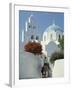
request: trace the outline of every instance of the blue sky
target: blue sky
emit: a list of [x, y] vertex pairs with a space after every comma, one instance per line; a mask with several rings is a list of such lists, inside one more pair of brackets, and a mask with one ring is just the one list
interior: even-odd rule
[[20, 10], [19, 13], [19, 35], [20, 39], [19, 37], [20, 41], [21, 41], [21, 33], [23, 29], [24, 31], [25, 23], [28, 17], [32, 14], [34, 15], [35, 19], [38, 24], [39, 28], [39, 33], [42, 34], [48, 26], [52, 24], [53, 22], [54, 21], [56, 25], [60, 26], [62, 29], [63, 31], [64, 29], [64, 13], [58, 12], [42, 12], [38, 11], [40, 12], [36, 11], [28, 11]]

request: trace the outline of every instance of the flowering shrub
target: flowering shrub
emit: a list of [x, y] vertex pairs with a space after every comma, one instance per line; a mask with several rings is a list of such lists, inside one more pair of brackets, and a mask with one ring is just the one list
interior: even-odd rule
[[32, 53], [36, 55], [38, 54], [38, 55], [42, 54], [42, 45], [40, 43], [32, 42], [28, 42], [25, 46], [25, 48], [24, 46], [25, 51]]

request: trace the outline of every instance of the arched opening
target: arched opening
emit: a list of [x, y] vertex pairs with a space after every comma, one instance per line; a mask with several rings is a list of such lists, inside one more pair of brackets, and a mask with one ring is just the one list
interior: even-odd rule
[[31, 35], [31, 40], [33, 40], [34, 39], [34, 35]]
[[36, 36], [36, 40], [39, 40], [39, 36]]
[[50, 37], [51, 41], [53, 39], [53, 35], [51, 33]]
[[61, 38], [60, 33], [59, 35], [59, 41]]
[[33, 26], [33, 29], [37, 28], [35, 27], [37, 26]]
[[28, 24], [28, 28], [31, 28], [31, 24], [29, 22]]

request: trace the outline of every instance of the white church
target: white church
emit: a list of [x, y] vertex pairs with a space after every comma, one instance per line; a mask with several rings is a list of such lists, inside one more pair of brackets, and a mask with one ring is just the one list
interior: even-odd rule
[[34, 15], [30, 15], [27, 19], [26, 23], [25, 21], [25, 27], [23, 32], [22, 30], [22, 41], [24, 37], [24, 44], [25, 44], [30, 41], [34, 42], [32, 41], [40, 42], [42, 46], [43, 50], [42, 52], [49, 58], [51, 57], [49, 56], [51, 56], [53, 52], [58, 51], [60, 50], [58, 46], [59, 42], [58, 41], [59, 38], [62, 38], [63, 34], [63, 29], [62, 31], [61, 27], [57, 26], [59, 25], [56, 25], [54, 21], [53, 22], [51, 25], [46, 28], [46, 30], [44, 30], [43, 35], [40, 36], [39, 31], [38, 33], [39, 27], [37, 21], [35, 19]]
[[[26, 21], [24, 26], [24, 30], [22, 32], [22, 41], [21, 45], [23, 46], [21, 49], [20, 47], [20, 52], [19, 59], [20, 57], [19, 64], [19, 79], [23, 79], [34, 78], [39, 78], [43, 77], [41, 75], [41, 69], [44, 63], [44, 59], [40, 59], [42, 58], [40, 56], [36, 56], [31, 53], [27, 52], [24, 51], [24, 46], [24, 45], [30, 41], [33, 42], [33, 41], [41, 43], [42, 47], [42, 51], [44, 55], [48, 57], [48, 61], [51, 56], [53, 52], [60, 50], [58, 46], [59, 42], [58, 41], [59, 38], [62, 38], [63, 34], [63, 30], [59, 26], [54, 23], [56, 22], [51, 23], [51, 25], [46, 28], [46, 31], [45, 29], [42, 35], [39, 34], [39, 27], [37, 21], [35, 19], [34, 15], [30, 15], [30, 17], [28, 17]], [[63, 77], [64, 75], [64, 60], [57, 60], [55, 63], [54, 67], [51, 67], [52, 71], [52, 77]]]

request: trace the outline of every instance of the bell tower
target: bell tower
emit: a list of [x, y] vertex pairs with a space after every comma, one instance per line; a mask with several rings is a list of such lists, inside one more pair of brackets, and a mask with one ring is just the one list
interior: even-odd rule
[[35, 41], [39, 39], [38, 30], [38, 25], [34, 17], [35, 16], [31, 14], [25, 23], [25, 32], [24, 36], [25, 40], [24, 38], [25, 43], [29, 42], [30, 41]]

